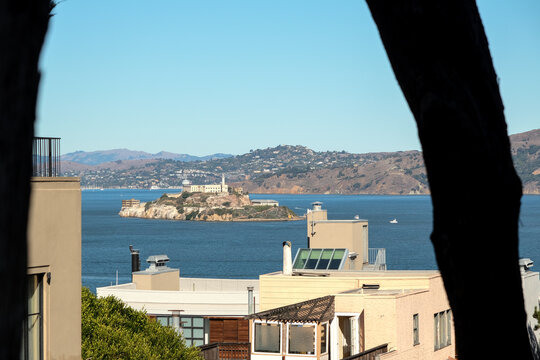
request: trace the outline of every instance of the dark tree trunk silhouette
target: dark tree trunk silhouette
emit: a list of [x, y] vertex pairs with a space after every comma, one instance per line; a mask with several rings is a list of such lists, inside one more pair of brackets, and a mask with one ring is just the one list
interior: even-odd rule
[[21, 346], [22, 325], [26, 312], [26, 258], [27, 254], [26, 235], [32, 167], [32, 143], [39, 79], [38, 63], [40, 53], [48, 25], [52, 3], [48, 0], [0, 0], [0, 174], [0, 198], [2, 202], [0, 209], [0, 271], [2, 282], [2, 292], [0, 296], [0, 359], [18, 359]]
[[471, 0], [366, 0], [378, 28], [395, 75], [416, 121], [431, 190], [434, 220], [431, 238], [454, 317], [457, 353], [460, 359], [485, 359], [498, 358], [504, 353], [511, 353], [513, 359], [532, 359], [526, 323], [520, 274], [518, 264], [518, 223], [522, 191], [520, 180], [514, 170], [498, 83], [482, 23], [475, 2]]

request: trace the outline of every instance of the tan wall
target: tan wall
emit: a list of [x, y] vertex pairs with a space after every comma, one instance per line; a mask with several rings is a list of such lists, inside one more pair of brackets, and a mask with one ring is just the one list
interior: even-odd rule
[[136, 285], [136, 290], [163, 290], [176, 291], [180, 290], [179, 271], [178, 269], [170, 269], [169, 271], [159, 272], [155, 272], [155, 273], [143, 271], [137, 273], [133, 273], [133, 281]]
[[437, 272], [413, 272], [388, 271], [384, 272], [342, 272], [343, 276], [333, 276], [341, 272], [333, 272], [331, 276], [325, 277], [311, 277], [285, 276], [281, 274], [260, 275], [260, 303], [261, 311], [267, 310], [278, 307], [323, 296], [335, 294], [349, 290], [361, 288], [363, 284], [378, 284], [381, 290], [408, 289], [425, 289], [429, 288], [430, 278], [439, 276]]
[[[81, 355], [81, 201], [80, 182], [78, 178], [33, 178], [31, 184], [31, 198], [28, 229], [28, 274], [45, 274], [44, 285], [43, 327], [44, 341], [43, 347], [44, 359], [80, 359]], [[46, 272], [51, 272], [51, 280], [49, 285], [46, 280]]]
[[313, 221], [326, 220], [327, 220], [327, 210], [309, 210], [306, 215], [306, 219], [308, 223], [308, 230], [307, 228], [308, 233], [307, 236], [310, 236], [311, 229], [309, 223]]
[[[381, 357], [381, 359], [447, 359], [455, 356], [455, 339], [453, 325], [451, 330], [451, 334], [452, 344], [436, 351], [434, 349], [434, 314], [446, 310], [450, 309], [447, 299], [441, 277], [430, 279], [430, 287], [429, 291], [425, 291], [397, 296], [395, 304], [396, 308], [395, 324], [391, 338], [396, 339], [389, 344], [389, 353]], [[419, 319], [419, 345], [413, 345], [413, 315], [418, 313]], [[375, 304], [380, 301], [374, 300]]]
[[[327, 295], [335, 295], [335, 313], [356, 313], [361, 315], [364, 328], [360, 335], [361, 350], [365, 350], [385, 343], [389, 343], [389, 352], [380, 359], [444, 359], [455, 355], [455, 335], [452, 327], [452, 344], [436, 351], [434, 349], [434, 314], [450, 309], [440, 273], [431, 271], [389, 271], [380, 273], [360, 272], [343, 272], [341, 276], [317, 277], [284, 276], [278, 273], [260, 276], [260, 307], [262, 311]], [[349, 294], [338, 294], [343, 291], [362, 288], [362, 284], [379, 284], [381, 291], [380, 295], [355, 293]], [[419, 345], [413, 346], [413, 314], [419, 314]], [[400, 290], [404, 292], [385, 295], [383, 290]]]
[[309, 248], [345, 248], [352, 252], [356, 252], [358, 255], [355, 261], [351, 263], [350, 270], [362, 270], [362, 264], [367, 257], [364, 250], [368, 248], [368, 238], [366, 230], [366, 237], [364, 240], [364, 234], [363, 227], [368, 225], [367, 221], [338, 221], [327, 220], [327, 210], [308, 211], [306, 218], [307, 230], [307, 236], [309, 239]]

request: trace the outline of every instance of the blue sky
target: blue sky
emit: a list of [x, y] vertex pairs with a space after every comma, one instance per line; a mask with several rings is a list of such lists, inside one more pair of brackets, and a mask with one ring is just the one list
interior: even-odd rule
[[[420, 149], [415, 124], [392, 72], [374, 23], [364, 1], [274, 0], [154, 0], [65, 0], [56, 6], [41, 60], [42, 78], [38, 108], [36, 135], [62, 137], [62, 153], [80, 150], [89, 151], [122, 148], [152, 152], [165, 151], [202, 155], [219, 152], [238, 154], [280, 144], [304, 145], [316, 150], [344, 150], [355, 153]], [[499, 0], [480, 0], [478, 5], [486, 30], [500, 83], [510, 134], [540, 128], [540, 0], [525, 0], [513, 2]]]

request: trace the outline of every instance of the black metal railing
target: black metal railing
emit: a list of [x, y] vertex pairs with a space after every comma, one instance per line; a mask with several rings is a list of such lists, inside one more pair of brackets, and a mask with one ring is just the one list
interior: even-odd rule
[[55, 177], [60, 176], [61, 172], [60, 165], [60, 138], [38, 137], [34, 137], [33, 142], [32, 158], [33, 164], [33, 176], [38, 177]]
[[367, 350], [357, 354], [347, 357], [346, 357], [341, 360], [375, 360], [378, 355], [385, 353], [388, 351], [388, 344], [383, 344], [376, 347]]

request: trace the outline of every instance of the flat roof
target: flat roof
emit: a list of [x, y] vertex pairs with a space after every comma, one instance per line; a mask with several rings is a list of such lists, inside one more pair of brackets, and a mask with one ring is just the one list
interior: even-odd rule
[[[440, 272], [437, 270], [397, 270], [375, 271], [347, 270], [340, 270], [336, 271], [330, 270], [319, 271], [313, 270], [304, 270], [300, 271], [293, 271], [293, 276], [286, 275], [283, 275], [282, 271], [273, 272], [273, 273], [262, 274], [261, 276], [272, 276], [295, 277], [295, 278], [304, 276], [307, 277], [342, 277], [371, 278], [416, 278], [421, 277], [428, 278], [436, 276], [440, 276]], [[297, 272], [299, 276], [294, 276]]]
[[349, 220], [317, 220], [313, 221], [314, 224], [321, 223], [347, 223], [364, 222], [368, 222], [368, 220], [366, 219], [353, 219]]
[[31, 182], [80, 182], [80, 177], [66, 177], [62, 176], [52, 177], [40, 177], [32, 176], [31, 178]]
[[359, 288], [357, 289], [353, 289], [341, 292], [335, 295], [356, 295], [381, 296], [395, 295], [410, 294], [428, 291], [425, 289], [386, 289], [382, 290], [380, 289], [365, 289]]
[[132, 274], [141, 275], [154, 275], [162, 273], [170, 272], [179, 271], [179, 269], [175, 269], [162, 266], [163, 267], [158, 267], [154, 269], [150, 269], [142, 270], [137, 272], [133, 272]]

